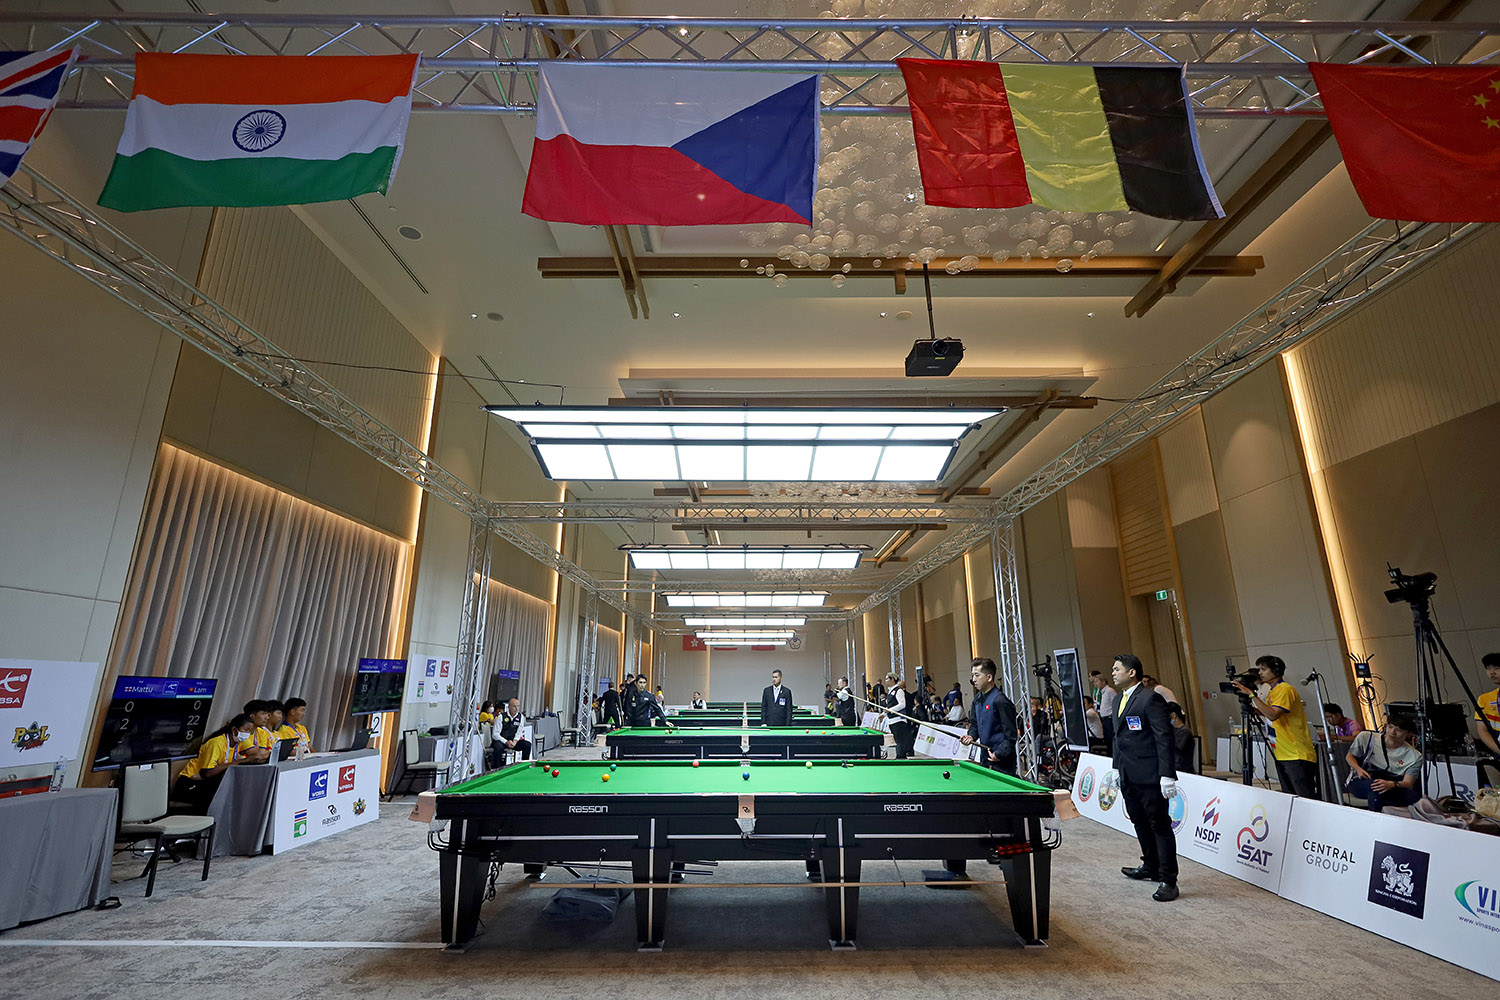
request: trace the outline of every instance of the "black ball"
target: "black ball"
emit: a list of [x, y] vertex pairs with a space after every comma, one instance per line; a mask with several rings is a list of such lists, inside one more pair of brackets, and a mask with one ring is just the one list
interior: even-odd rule
[[952, 774], [948, 771], [946, 769], [943, 773], [943, 777], [946, 779], [950, 779]]

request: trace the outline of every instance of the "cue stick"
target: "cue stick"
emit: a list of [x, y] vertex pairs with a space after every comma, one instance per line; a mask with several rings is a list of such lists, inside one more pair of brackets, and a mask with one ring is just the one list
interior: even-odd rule
[[[931, 882], [905, 881], [798, 882], [686, 883], [657, 883], [573, 882], [567, 883], [567, 888], [613, 889], [654, 889], [658, 890], [701, 889], [811, 888], [909, 887], [918, 887], [930, 885], [947, 886], [987, 885], [996, 886], [1004, 885], [1004, 881], [965, 879], [957, 879]], [[535, 882], [526, 884], [527, 889], [557, 889], [561, 883], [551, 882]]]

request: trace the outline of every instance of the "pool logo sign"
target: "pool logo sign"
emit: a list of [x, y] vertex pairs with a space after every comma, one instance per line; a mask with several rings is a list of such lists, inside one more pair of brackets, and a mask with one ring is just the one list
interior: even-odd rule
[[1177, 789], [1168, 800], [1168, 812], [1172, 830], [1175, 834], [1185, 821], [1186, 811], [1186, 800], [1181, 791]]
[[1079, 791], [1081, 801], [1086, 802], [1092, 797], [1095, 788], [1096, 776], [1095, 770], [1091, 767], [1086, 767], [1083, 771], [1080, 778]]
[[326, 768], [313, 772], [310, 776], [308, 797], [310, 801], [326, 797], [328, 790], [329, 772]]
[[1106, 780], [1100, 783], [1098, 791], [1098, 804], [1101, 811], [1106, 812], [1110, 810], [1117, 801], [1119, 793], [1117, 787]]
[[1500, 933], [1500, 887], [1485, 885], [1476, 879], [1459, 884], [1454, 891], [1455, 899], [1470, 916], [1459, 915], [1461, 921], [1494, 933]]
[[355, 783], [355, 765], [342, 766], [339, 771], [338, 790], [340, 794], [353, 791]]
[[1425, 899], [1430, 855], [1426, 852], [1376, 840], [1374, 846], [1367, 897], [1370, 902], [1422, 920], [1425, 910]]
[[1200, 848], [1215, 854], [1220, 851], [1222, 832], [1216, 829], [1220, 816], [1221, 798], [1216, 796], [1205, 805], [1199, 823], [1194, 828], [1193, 839]]
[[293, 818], [293, 834], [294, 838], [300, 838], [306, 836], [307, 832], [307, 809], [295, 811]]
[[367, 805], [365, 800], [362, 798], [356, 800], [353, 805], [353, 809], [354, 815], [359, 816], [363, 815], [366, 811]]
[[1237, 854], [1236, 859], [1238, 863], [1254, 869], [1264, 874], [1269, 872], [1273, 852], [1260, 846], [1267, 840], [1270, 834], [1270, 827], [1265, 807], [1258, 803], [1252, 808], [1249, 824], [1240, 830], [1236, 839]]
[[0, 667], [0, 708], [21, 708], [24, 704], [26, 691], [29, 684], [32, 671], [26, 668], [10, 668]]
[[14, 728], [14, 735], [11, 741], [18, 751], [25, 751], [40, 748], [50, 739], [49, 728], [34, 721], [28, 726], [19, 726]]

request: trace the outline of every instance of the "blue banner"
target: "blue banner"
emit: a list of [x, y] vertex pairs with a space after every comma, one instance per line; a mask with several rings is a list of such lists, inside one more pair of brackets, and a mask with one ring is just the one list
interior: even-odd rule
[[122, 676], [117, 678], [113, 698], [118, 699], [147, 699], [202, 698], [212, 697], [216, 686], [216, 679], [155, 677], [145, 676]]
[[361, 658], [358, 663], [357, 673], [406, 673], [408, 661], [404, 659], [393, 659]]
[[497, 671], [498, 678], [504, 680], [520, 680], [520, 671], [516, 670], [502, 670]]

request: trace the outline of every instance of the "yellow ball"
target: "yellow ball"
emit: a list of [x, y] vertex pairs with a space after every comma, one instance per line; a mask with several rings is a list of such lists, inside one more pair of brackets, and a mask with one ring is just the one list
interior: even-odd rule
[[605, 782], [609, 781], [612, 775], [605, 773], [601, 775], [601, 780]]

